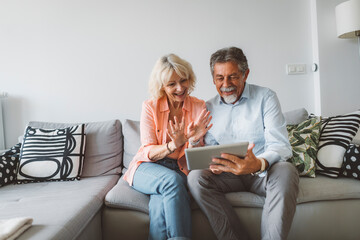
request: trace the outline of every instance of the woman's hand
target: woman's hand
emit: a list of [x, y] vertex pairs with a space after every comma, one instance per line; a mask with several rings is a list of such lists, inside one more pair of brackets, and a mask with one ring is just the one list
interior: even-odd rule
[[183, 116], [180, 123], [179, 123], [177, 118], [175, 115], [174, 120], [174, 124], [171, 119], [169, 122], [167, 131], [170, 138], [173, 141], [176, 148], [176, 149], [180, 147], [186, 143], [188, 139], [187, 138], [184, 129], [185, 131], [185, 121]]
[[209, 124], [212, 118], [212, 116], [210, 116], [210, 111], [208, 111], [205, 109], [204, 109], [195, 121], [190, 123], [187, 129], [187, 136], [190, 142], [196, 142], [200, 140], [213, 125], [214, 124]]

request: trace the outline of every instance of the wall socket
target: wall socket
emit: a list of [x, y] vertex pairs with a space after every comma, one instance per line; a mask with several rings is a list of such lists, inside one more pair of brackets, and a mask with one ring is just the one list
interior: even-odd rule
[[306, 64], [287, 64], [286, 67], [286, 73], [289, 75], [295, 75], [302, 74], [306, 74]]

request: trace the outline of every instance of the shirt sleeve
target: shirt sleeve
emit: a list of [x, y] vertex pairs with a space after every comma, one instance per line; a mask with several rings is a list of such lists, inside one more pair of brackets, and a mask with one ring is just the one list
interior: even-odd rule
[[263, 117], [264, 125], [265, 147], [264, 148], [265, 151], [256, 157], [261, 157], [267, 160], [269, 164], [269, 168], [273, 164], [279, 161], [285, 161], [291, 157], [292, 153], [291, 146], [289, 142], [285, 119], [282, 113], [280, 104], [278, 99], [276, 95], [273, 91], [270, 91], [269, 95], [265, 98], [263, 103], [264, 105]]
[[219, 145], [219, 144], [210, 132], [209, 131], [205, 134], [204, 139], [204, 144], [207, 146], [215, 145]]
[[140, 123], [140, 128], [141, 146], [143, 153], [143, 157], [150, 161], [149, 157], [149, 153], [153, 145], [158, 145], [156, 133], [155, 115], [154, 110], [150, 105], [149, 102], [144, 102], [142, 106], [141, 118]]

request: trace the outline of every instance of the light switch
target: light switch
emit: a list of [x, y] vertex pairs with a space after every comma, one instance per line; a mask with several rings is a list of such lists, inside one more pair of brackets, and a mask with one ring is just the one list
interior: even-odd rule
[[286, 72], [288, 75], [305, 74], [306, 74], [306, 64], [287, 64], [286, 67]]

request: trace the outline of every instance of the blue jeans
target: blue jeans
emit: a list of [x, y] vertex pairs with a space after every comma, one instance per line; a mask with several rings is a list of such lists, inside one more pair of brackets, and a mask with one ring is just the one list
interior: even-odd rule
[[186, 175], [180, 171], [176, 160], [165, 158], [156, 162], [145, 162], [140, 164], [135, 173], [133, 181], [133, 188], [142, 193], [150, 195], [149, 210], [150, 224], [149, 239], [191, 239], [191, 217], [190, 198], [188, 194], [186, 186], [187, 182]]

